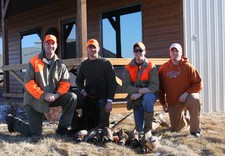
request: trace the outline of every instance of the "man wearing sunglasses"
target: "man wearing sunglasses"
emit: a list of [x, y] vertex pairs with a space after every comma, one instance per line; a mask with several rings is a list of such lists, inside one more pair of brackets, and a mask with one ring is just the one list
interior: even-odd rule
[[148, 61], [146, 57], [145, 58], [146, 50], [145, 45], [141, 42], [136, 42], [133, 47], [133, 51], [134, 57], [128, 65], [126, 65], [122, 76], [123, 84], [124, 91], [128, 93], [128, 105], [132, 104], [131, 105], [131, 107], [127, 109], [133, 109], [136, 129], [139, 133], [143, 133], [144, 131], [145, 137], [151, 136], [152, 123], [154, 108], [154, 104], [157, 98], [156, 94], [158, 91], [159, 86], [159, 82], [158, 75], [156, 67], [153, 63]]

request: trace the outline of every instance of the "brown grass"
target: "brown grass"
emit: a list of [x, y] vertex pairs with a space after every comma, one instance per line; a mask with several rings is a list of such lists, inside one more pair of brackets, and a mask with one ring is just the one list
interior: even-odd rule
[[[121, 156], [142, 155], [139, 148], [133, 149], [129, 147], [120, 146], [113, 143], [108, 143], [103, 146], [97, 146], [92, 144], [86, 143], [75, 143], [72, 138], [66, 137], [62, 137], [58, 136], [54, 133], [56, 126], [49, 126], [45, 125], [43, 134], [44, 138], [38, 143], [33, 143], [27, 138], [15, 133], [11, 134], [7, 132], [7, 128], [5, 124], [0, 124], [0, 155], [10, 155], [26, 156], [30, 155], [45, 156], [78, 156], [97, 156]], [[225, 154], [225, 113], [203, 113], [201, 117], [202, 136], [198, 139], [193, 137], [189, 135], [189, 132], [185, 132], [179, 133], [171, 132], [167, 129], [163, 128], [159, 128], [155, 133], [155, 135], [162, 135], [163, 137], [161, 141], [161, 144], [157, 150], [153, 152], [145, 155], [171, 155], [196, 156], [194, 155], [209, 156], [213, 155], [216, 156], [220, 156]], [[124, 128], [130, 130], [134, 128], [133, 117], [129, 116], [118, 128]], [[110, 120], [113, 121], [117, 121], [124, 117], [127, 114], [112, 114]], [[167, 114], [163, 115], [168, 119]]]

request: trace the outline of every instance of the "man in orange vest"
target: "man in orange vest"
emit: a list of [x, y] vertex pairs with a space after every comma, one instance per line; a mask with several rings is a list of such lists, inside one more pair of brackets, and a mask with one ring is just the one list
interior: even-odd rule
[[9, 132], [19, 132], [25, 136], [30, 137], [33, 141], [37, 141], [41, 138], [43, 117], [44, 113], [48, 112], [50, 107], [54, 107], [61, 106], [63, 111], [63, 112], [60, 118], [58, 127], [56, 133], [63, 135], [65, 134], [68, 135], [69, 133], [68, 127], [70, 127], [73, 118], [74, 110], [76, 106], [77, 102], [77, 98], [76, 94], [69, 92], [70, 86], [70, 76], [65, 64], [61, 61], [55, 53], [58, 46], [58, 42], [57, 38], [58, 34], [57, 30], [54, 28], [49, 28], [47, 32], [43, 41], [43, 51], [39, 54], [31, 58], [27, 66], [24, 80], [25, 82], [24, 105], [27, 115], [28, 119], [28, 123], [24, 122], [24, 121], [9, 114], [6, 119], [7, 124]]
[[139, 133], [144, 132], [146, 137], [147, 136], [151, 135], [152, 124], [154, 109], [154, 104], [157, 98], [156, 92], [157, 93], [158, 92], [159, 84], [158, 74], [156, 66], [147, 60], [146, 56], [145, 58], [146, 50], [145, 46], [142, 42], [138, 42], [134, 44], [133, 49], [134, 56], [135, 56], [127, 66], [126, 64], [122, 77], [122, 82], [124, 90], [124, 91], [128, 93], [128, 104], [131, 104], [131, 107], [127, 109], [133, 109], [134, 113], [134, 117], [136, 128], [136, 129]]

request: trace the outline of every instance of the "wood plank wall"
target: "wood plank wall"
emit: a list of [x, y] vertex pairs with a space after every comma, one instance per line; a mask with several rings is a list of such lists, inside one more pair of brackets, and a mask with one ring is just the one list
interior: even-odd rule
[[[104, 12], [110, 11], [137, 4], [142, 4], [143, 34], [143, 42], [145, 43], [147, 50], [147, 57], [168, 57], [168, 49], [171, 43], [176, 42], [183, 43], [182, 36], [182, 21], [181, 0], [124, 0], [120, 1], [98, 0], [97, 1], [91, 0], [87, 0], [87, 19], [88, 38], [94, 38], [98, 39], [101, 45], [101, 32], [100, 28], [101, 22], [101, 14]], [[15, 64], [20, 63], [20, 42], [20, 32], [21, 32], [35, 28], [42, 28], [42, 33], [44, 33], [49, 26], [54, 26], [60, 29], [60, 21], [76, 17], [76, 0], [63, 0], [61, 1], [57, 1], [51, 4], [22, 13], [8, 18], [9, 50], [9, 64]], [[21, 85], [10, 76], [11, 89], [12, 92], [23, 92], [23, 89]], [[18, 74], [22, 76], [24, 74], [18, 73]]]
[[[76, 17], [76, 1], [72, 0], [65, 0], [61, 1], [56, 1], [56, 2], [52, 4], [46, 5], [44, 7], [38, 8], [19, 14], [15, 16], [10, 16], [8, 20], [9, 38], [9, 64], [16, 64], [21, 63], [20, 56], [20, 33], [29, 30], [36, 28], [40, 28], [42, 29], [42, 33], [43, 35], [48, 28], [49, 27], [54, 27], [58, 28], [59, 31], [60, 27], [60, 21]], [[11, 75], [10, 77], [10, 91], [13, 92], [23, 92], [23, 88]], [[24, 73], [20, 72], [16, 73], [22, 77], [23, 77]]]

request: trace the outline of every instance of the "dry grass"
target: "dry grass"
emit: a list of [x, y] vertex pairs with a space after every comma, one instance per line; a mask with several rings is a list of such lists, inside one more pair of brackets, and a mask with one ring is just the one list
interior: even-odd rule
[[[29, 155], [48, 156], [62, 156], [60, 155], [67, 156], [79, 155], [82, 156], [97, 156], [95, 155], [104, 156], [123, 156], [138, 155], [142, 155], [139, 148], [133, 149], [114, 144], [115, 143], [108, 143], [104, 146], [96, 146], [92, 144], [86, 143], [75, 143], [72, 139], [67, 137], [65, 138], [58, 136], [54, 134], [55, 126], [49, 127], [44, 125], [44, 139], [37, 143], [30, 142], [29, 138], [26, 138], [18, 134], [10, 134], [7, 132], [7, 128], [5, 124], [0, 124], [0, 155], [12, 155], [25, 156]], [[213, 155], [216, 156], [220, 156], [225, 154], [225, 113], [204, 113], [201, 118], [202, 136], [198, 139], [193, 137], [189, 135], [189, 132], [176, 133], [172, 133], [168, 130], [164, 128], [161, 128], [156, 131], [155, 135], [162, 135], [163, 137], [161, 141], [161, 144], [157, 150], [151, 153], [145, 155], [171, 155], [196, 156], [194, 155], [209, 156]], [[134, 128], [133, 119], [132, 115], [121, 124], [119, 128], [124, 128], [130, 130]], [[111, 114], [111, 121], [117, 121], [121, 119], [126, 114]]]

